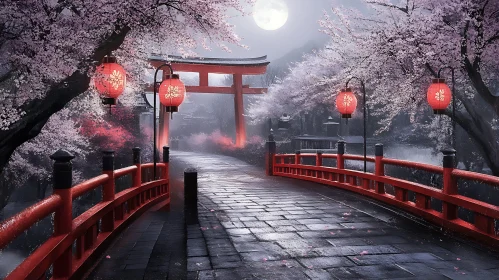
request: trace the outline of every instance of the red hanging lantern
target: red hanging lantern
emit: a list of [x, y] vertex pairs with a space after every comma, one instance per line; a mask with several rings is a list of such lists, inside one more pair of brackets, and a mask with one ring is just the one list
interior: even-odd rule
[[99, 66], [97, 68], [95, 72], [94, 82], [96, 89], [103, 97], [103, 104], [110, 105], [116, 105], [116, 100], [123, 92], [126, 85], [126, 73], [122, 66], [116, 63], [116, 58], [112, 56], [106, 56], [103, 63]]
[[443, 114], [445, 109], [448, 107], [451, 102], [452, 94], [451, 90], [446, 83], [444, 79], [438, 79], [433, 79], [433, 81], [427, 92], [427, 100], [429, 104], [432, 108], [435, 114]]
[[178, 74], [174, 74], [168, 76], [161, 84], [159, 88], [159, 95], [161, 104], [165, 107], [165, 112], [178, 112], [178, 108], [182, 103], [184, 99], [186, 90], [183, 83], [180, 79]]
[[336, 101], [336, 106], [338, 110], [341, 114], [343, 119], [344, 118], [351, 118], [353, 113], [355, 110], [357, 106], [357, 99], [350, 88], [346, 88], [341, 90], [341, 91], [338, 95]]

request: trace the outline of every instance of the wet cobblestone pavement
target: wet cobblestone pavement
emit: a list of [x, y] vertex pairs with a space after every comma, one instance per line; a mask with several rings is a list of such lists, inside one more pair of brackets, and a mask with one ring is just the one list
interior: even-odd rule
[[[172, 152], [172, 176], [179, 176], [184, 167], [198, 168], [199, 200], [199, 225], [187, 225], [187, 234], [180, 232], [183, 227], [183, 211], [177, 207], [174, 214], [160, 214], [150, 211], [138, 219], [109, 250], [112, 259], [103, 259], [89, 279], [207, 279], [228, 280], [251, 279], [427, 279], [499, 279], [499, 254], [488, 252], [475, 244], [447, 236], [429, 227], [420, 221], [376, 202], [348, 192], [312, 183], [277, 177], [265, 177], [264, 170], [230, 157], [182, 152]], [[181, 203], [184, 197], [177, 197]]]
[[499, 279], [499, 256], [446, 236], [417, 223], [371, 201], [354, 194], [312, 183], [282, 178], [264, 176], [264, 171], [229, 157], [183, 153], [176, 153], [179, 159], [189, 165], [197, 168], [199, 173], [199, 226], [188, 226], [188, 279], [395, 279]]

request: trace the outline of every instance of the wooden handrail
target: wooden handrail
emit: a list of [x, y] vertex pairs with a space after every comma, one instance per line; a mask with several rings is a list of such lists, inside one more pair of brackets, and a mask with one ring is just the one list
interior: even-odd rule
[[137, 170], [137, 166], [131, 166], [123, 168], [122, 168], [115, 171], [114, 174], [115, 179], [126, 175], [131, 174], [135, 171]]
[[[464, 196], [457, 193], [457, 181], [460, 179], [476, 181], [499, 187], [499, 177], [456, 169], [452, 163], [455, 156], [454, 151], [446, 151], [443, 167], [427, 164], [383, 157], [383, 150], [382, 145], [376, 148], [376, 157], [366, 157], [367, 161], [375, 163], [375, 173], [344, 169], [344, 160], [354, 160], [363, 161], [364, 157], [360, 155], [338, 154], [321, 154], [316, 156], [316, 166], [301, 164], [297, 159], [304, 156], [300, 154], [275, 154], [271, 167], [273, 175], [305, 180], [337, 187], [351, 191], [382, 201], [418, 215], [432, 222], [449, 229], [469, 236], [499, 249], [499, 233], [495, 231], [494, 221], [499, 219], [499, 206], [493, 205], [480, 200]], [[437, 174], [442, 174], [442, 189], [437, 188], [385, 175], [385, 165], [390, 165], [420, 170]], [[460, 207], [474, 212], [474, 222], [470, 223], [459, 218], [456, 211]], [[431, 208], [431, 198], [441, 200], [443, 205], [442, 211]], [[336, 167], [321, 166], [324, 158], [336, 159]], [[394, 187], [394, 194], [385, 193], [385, 184]], [[408, 192], [415, 193], [415, 202], [409, 200]], [[279, 159], [295, 157], [290, 164]]]
[[[347, 160], [364, 161], [364, 157], [360, 155], [352, 155], [347, 154], [343, 155], [344, 159]], [[375, 158], [373, 157], [367, 156], [366, 159], [367, 162], [375, 162]], [[335, 156], [337, 156], [336, 154]], [[324, 155], [323, 156], [324, 158]]]
[[[85, 264], [100, 246], [115, 235], [116, 231], [124, 228], [125, 224], [133, 217], [138, 215], [151, 205], [160, 202], [170, 204], [170, 189], [168, 185], [168, 163], [157, 163], [158, 168], [162, 169], [157, 180], [148, 179], [142, 183], [140, 173], [142, 169], [148, 169], [153, 167], [153, 163], [140, 164], [140, 161], [135, 165], [116, 170], [106, 171], [102, 174], [86, 181], [68, 188], [54, 186], [54, 194], [4, 221], [0, 225], [0, 248], [1, 250], [23, 232], [30, 228], [39, 221], [55, 213], [54, 224], [54, 234], [42, 244], [4, 279], [40, 279], [50, 267], [54, 267], [54, 278], [69, 278], [74, 274], [81, 274]], [[98, 203], [77, 217], [73, 219], [71, 213], [63, 212], [72, 210], [72, 200], [95, 189], [101, 185], [112, 191], [110, 200], [104, 200]], [[114, 195], [114, 179], [130, 174], [133, 176], [133, 186]], [[140, 150], [134, 150], [134, 158], [140, 159]], [[64, 155], [60, 163], [67, 165], [68, 156]], [[97, 226], [102, 219], [102, 227], [100, 233]], [[76, 241], [76, 253], [72, 253], [72, 248]], [[106, 160], [113, 160], [108, 151]], [[107, 229], [104, 229], [104, 219], [106, 219]], [[65, 179], [56, 181], [66, 183]], [[60, 224], [66, 221], [70, 224]]]
[[2, 222], [0, 225], [0, 248], [3, 248], [7, 245], [22, 233], [28, 229], [36, 223], [55, 212], [55, 211], [60, 204], [62, 200], [60, 196], [56, 195], [51, 195], [45, 199], [31, 206], [19, 213]]
[[93, 178], [81, 183], [76, 185], [71, 189], [72, 193], [72, 196], [73, 200], [88, 192], [93, 190], [108, 181], [110, 175], [104, 174], [101, 175]]
[[478, 173], [463, 170], [455, 169], [451, 172], [453, 173], [451, 174], [457, 178], [468, 180], [477, 181], [485, 183], [491, 185], [499, 186], [499, 177]]
[[403, 167], [410, 168], [436, 173], [442, 174], [443, 173], [443, 169], [442, 167], [433, 165], [416, 162], [394, 159], [387, 158], [383, 158], [382, 161], [385, 164], [398, 166]]

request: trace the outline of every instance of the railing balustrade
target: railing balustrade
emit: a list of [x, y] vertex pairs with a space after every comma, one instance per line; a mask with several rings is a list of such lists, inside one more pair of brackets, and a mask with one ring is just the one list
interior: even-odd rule
[[[163, 162], [157, 164], [160, 176], [157, 180], [151, 176], [153, 163], [141, 164], [140, 148], [133, 148], [133, 165], [125, 168], [114, 170], [114, 151], [104, 151], [103, 162], [103, 174], [76, 185], [72, 186], [72, 165], [71, 160], [75, 157], [65, 150], [59, 150], [50, 157], [54, 160], [53, 183], [54, 193], [50, 196], [8, 219], [0, 223], [0, 250], [39, 221], [53, 214], [54, 234], [42, 244], [5, 278], [6, 280], [29, 279], [43, 279], [52, 266], [52, 279], [65, 279], [84, 274], [93, 259], [99, 255], [115, 235], [126, 226], [131, 219], [139, 215], [152, 205], [159, 203], [166, 205], [170, 205], [169, 166], [169, 147], [163, 147]], [[102, 185], [102, 200], [84, 213], [73, 219], [73, 201], [77, 198], [96, 189]], [[115, 194], [115, 180], [126, 175], [132, 175], [132, 186]], [[73, 253], [73, 244], [76, 248]]]
[[[316, 154], [303, 154], [298, 151], [294, 154], [277, 154], [272, 138], [267, 143], [268, 175], [286, 177], [309, 181], [331, 186], [351, 191], [383, 202], [392, 205], [423, 218], [446, 229], [466, 235], [488, 245], [499, 248], [499, 234], [495, 229], [495, 224], [499, 219], [499, 207], [485, 202], [458, 194], [457, 180], [466, 180], [477, 181], [494, 186], [499, 188], [499, 177], [455, 169], [455, 150], [443, 150], [443, 166], [438, 166], [427, 164], [387, 158], [383, 157], [383, 144], [377, 144], [375, 148], [375, 157], [366, 157], [367, 162], [374, 163], [374, 173], [345, 169], [345, 160], [364, 161], [364, 156], [345, 154], [345, 142], [339, 140], [337, 154], [324, 154], [320, 152]], [[389, 165], [415, 169], [442, 175], [442, 189], [385, 175], [385, 167]], [[473, 222], [468, 222], [458, 217], [458, 208], [467, 209], [473, 213]], [[436, 210], [431, 207], [432, 198], [442, 201], [442, 209]], [[336, 167], [323, 166], [323, 159], [336, 159]], [[315, 158], [315, 165], [309, 165], [301, 163], [304, 158]], [[393, 194], [385, 192], [385, 185], [393, 187]], [[414, 193], [415, 201], [410, 201], [408, 192]]]

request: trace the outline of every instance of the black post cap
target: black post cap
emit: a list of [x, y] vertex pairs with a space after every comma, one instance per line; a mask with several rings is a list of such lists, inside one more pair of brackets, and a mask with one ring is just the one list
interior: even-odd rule
[[298, 150], [295, 152], [297, 155], [301, 154], [301, 152], [302, 151]]
[[171, 149], [167, 146], [164, 146], [163, 149], [163, 161], [164, 163], [168, 163], [169, 161], [170, 150], [168, 149]]
[[72, 164], [71, 160], [76, 157], [64, 149], [60, 149], [50, 156], [51, 159], [55, 161], [53, 165], [53, 189], [68, 189], [72, 187]]
[[345, 150], [346, 142], [342, 140], [339, 140], [337, 143], [337, 153], [341, 155], [345, 154]]
[[379, 143], [375, 145], [375, 156], [383, 156], [383, 144]]
[[67, 151], [68, 150], [62, 149], [60, 149], [50, 156], [51, 159], [57, 162], [69, 162], [76, 157]]
[[441, 151], [443, 154], [443, 167], [446, 168], [454, 168], [455, 164], [455, 162], [456, 150], [452, 149], [445, 149]]
[[323, 151], [319, 150], [317, 151], [317, 155], [322, 155], [323, 153]]
[[133, 155], [133, 164], [140, 164], [141, 162], [141, 149], [139, 147], [135, 147], [132, 149]]
[[103, 163], [102, 168], [103, 166], [103, 171], [114, 171], [114, 154], [115, 152], [111, 150], [104, 150], [103, 152], [102, 150], [103, 156]]
[[184, 185], [185, 187], [184, 192], [186, 192], [188, 187], [193, 187], [197, 189], [197, 181], [198, 173], [196, 169], [192, 168], [188, 168], [184, 170]]

